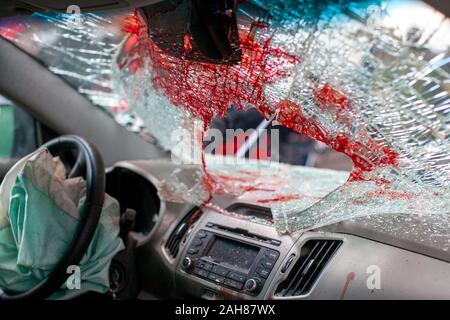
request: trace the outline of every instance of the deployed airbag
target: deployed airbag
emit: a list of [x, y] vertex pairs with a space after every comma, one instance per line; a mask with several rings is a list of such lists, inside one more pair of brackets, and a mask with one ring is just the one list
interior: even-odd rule
[[[53, 158], [46, 149], [40, 149], [17, 163], [6, 176], [0, 188], [0, 288], [10, 291], [23, 292], [33, 287], [46, 278], [63, 256], [69, 247], [74, 236], [80, 220], [80, 208], [84, 202], [86, 185], [83, 178], [65, 179], [65, 167], [58, 158]], [[106, 292], [109, 287], [109, 266], [116, 253], [125, 247], [119, 237], [119, 225], [120, 211], [118, 201], [106, 195], [102, 214], [93, 239], [79, 266], [67, 270], [70, 275], [79, 267], [80, 286], [64, 286], [49, 298], [70, 298], [89, 291]]]

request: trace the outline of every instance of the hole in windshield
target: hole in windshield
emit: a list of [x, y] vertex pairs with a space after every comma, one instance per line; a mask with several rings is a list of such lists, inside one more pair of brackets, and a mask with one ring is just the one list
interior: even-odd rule
[[233, 106], [227, 112], [225, 117], [215, 117], [212, 121], [203, 145], [207, 153], [218, 155], [247, 158], [261, 160], [274, 160], [288, 164], [340, 170], [350, 172], [353, 166], [351, 159], [347, 156], [332, 149], [325, 144], [314, 140], [274, 121], [267, 121], [257, 109], [240, 110]]

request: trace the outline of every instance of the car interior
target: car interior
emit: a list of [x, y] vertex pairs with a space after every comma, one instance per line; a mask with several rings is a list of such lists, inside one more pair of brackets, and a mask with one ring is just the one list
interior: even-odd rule
[[[70, 266], [88, 264], [86, 257], [91, 246], [100, 241], [96, 232], [103, 222], [105, 195], [117, 200], [120, 216], [112, 222], [117, 224], [117, 237], [123, 245], [110, 250], [111, 257], [104, 262], [109, 283], [109, 288], [83, 290], [67, 297], [78, 299], [141, 299], [269, 300], [450, 299], [450, 237], [448, 211], [436, 216], [404, 215], [400, 212], [362, 216], [317, 224], [299, 232], [280, 232], [279, 219], [270, 202], [243, 197], [225, 189], [212, 195], [208, 202], [185, 200], [202, 193], [195, 189], [198, 185], [197, 167], [174, 162], [171, 151], [118, 124], [114, 116], [97, 107], [89, 97], [34, 55], [0, 32], [0, 180], [6, 189], [9, 174], [20, 167], [23, 161], [41, 157], [39, 150], [46, 149], [54, 157], [58, 157], [66, 170], [65, 179], [84, 177], [85, 194], [74, 233], [69, 235], [66, 249], [58, 254], [55, 265], [42, 277], [38, 276], [23, 290], [0, 286], [0, 300], [55, 298], [65, 285], [71, 273], [66, 272]], [[88, 14], [145, 8], [148, 15], [161, 7], [168, 8], [189, 2], [199, 15], [205, 14], [206, 6], [200, 1], [121, 0], [69, 1], [7, 0], [0, 3], [0, 31], [3, 20], [49, 12], [65, 12], [69, 6], [75, 4]], [[203, 17], [197, 21], [206, 21], [206, 31], [192, 23], [193, 34], [202, 55], [188, 58], [206, 63], [227, 57], [228, 63], [241, 58], [232, 40], [224, 41], [216, 22]], [[178, 12], [175, 16], [148, 26], [156, 42], [166, 43], [159, 31], [183, 14]], [[450, 8], [445, 1], [424, 1], [448, 20]], [[310, 167], [328, 177], [345, 181], [349, 175]], [[166, 186], [174, 179], [174, 171], [187, 189]], [[297, 179], [289, 169], [279, 173], [282, 180]], [[310, 182], [297, 180], [296, 185], [303, 193], [308, 187]], [[334, 158], [330, 161], [335, 169], [347, 167]], [[331, 182], [321, 182], [321, 187], [335, 189]], [[0, 264], [0, 278], [9, 274]], [[377, 203], [366, 210], [377, 211]], [[450, 89], [446, 78], [447, 98]], [[352, 206], [351, 200], [341, 204]], [[51, 242], [52, 234], [46, 234]]]

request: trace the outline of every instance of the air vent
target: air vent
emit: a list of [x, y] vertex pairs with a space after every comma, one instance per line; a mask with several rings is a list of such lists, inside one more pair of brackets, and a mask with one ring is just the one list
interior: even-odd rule
[[175, 258], [179, 251], [180, 244], [182, 240], [189, 228], [197, 219], [200, 215], [200, 209], [197, 207], [195, 207], [183, 218], [172, 232], [167, 241], [165, 247], [170, 255], [171, 257]]
[[285, 297], [305, 295], [309, 292], [325, 267], [341, 245], [343, 241], [335, 240], [309, 240], [302, 246], [299, 258], [291, 270], [286, 280], [281, 283], [276, 290], [275, 295]]

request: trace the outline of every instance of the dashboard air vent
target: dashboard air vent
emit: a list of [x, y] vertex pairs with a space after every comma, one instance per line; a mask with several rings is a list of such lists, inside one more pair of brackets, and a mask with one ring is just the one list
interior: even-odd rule
[[178, 224], [172, 232], [169, 237], [165, 245], [165, 247], [172, 258], [176, 257], [179, 251], [180, 244], [182, 240], [189, 228], [196, 220], [200, 216], [200, 212], [198, 207], [194, 207], [193, 209], [189, 211], [186, 215]]
[[302, 246], [299, 258], [291, 270], [288, 276], [278, 287], [275, 293], [276, 296], [288, 297], [305, 295], [309, 292], [323, 270], [333, 256], [341, 245], [343, 241], [337, 240], [309, 240]]

